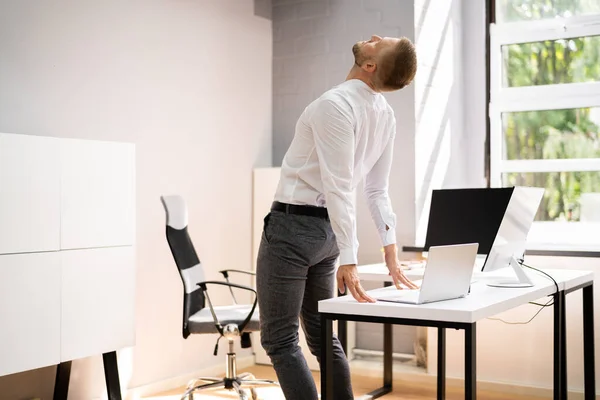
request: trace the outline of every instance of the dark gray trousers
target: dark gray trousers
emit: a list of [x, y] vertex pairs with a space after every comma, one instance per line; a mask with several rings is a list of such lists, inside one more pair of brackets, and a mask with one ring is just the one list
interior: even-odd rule
[[[321, 339], [321, 328], [318, 301], [334, 297], [335, 265], [339, 253], [334, 235], [329, 221], [322, 218], [288, 214], [282, 212], [272, 211], [264, 218], [264, 227], [257, 260], [257, 287], [261, 335], [261, 343], [271, 360], [286, 399], [291, 400], [302, 399], [315, 400], [319, 397], [313, 377], [299, 346], [299, 320], [302, 324], [310, 351], [320, 363]], [[333, 377], [335, 398], [344, 400], [353, 398], [348, 362], [338, 339], [334, 334], [333, 345]]]

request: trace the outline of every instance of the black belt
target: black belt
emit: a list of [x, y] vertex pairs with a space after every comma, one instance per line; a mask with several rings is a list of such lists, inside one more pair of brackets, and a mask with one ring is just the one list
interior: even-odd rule
[[272, 203], [271, 211], [276, 211], [283, 212], [289, 214], [302, 215], [322, 218], [324, 219], [328, 219], [328, 213], [326, 208], [322, 207], [303, 205], [296, 205], [278, 202], [276, 201]]

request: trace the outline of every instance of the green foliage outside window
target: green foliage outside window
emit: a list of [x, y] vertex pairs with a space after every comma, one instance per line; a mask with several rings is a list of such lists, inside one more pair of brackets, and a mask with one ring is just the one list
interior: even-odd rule
[[[502, 116], [503, 126], [503, 149], [504, 159], [513, 160], [600, 158], [600, 108], [581, 108], [577, 109], [547, 110], [507, 113]], [[503, 46], [503, 86], [508, 87], [532, 86], [600, 81], [600, 36], [518, 44]], [[504, 185], [520, 185], [546, 187], [546, 193], [536, 220], [579, 220], [579, 200], [582, 193], [600, 193], [600, 172], [521, 173], [503, 174]], [[536, 20], [558, 16], [567, 16], [600, 13], [600, 1], [574, 0], [523, 0], [519, 1], [499, 0], [504, 21]]]

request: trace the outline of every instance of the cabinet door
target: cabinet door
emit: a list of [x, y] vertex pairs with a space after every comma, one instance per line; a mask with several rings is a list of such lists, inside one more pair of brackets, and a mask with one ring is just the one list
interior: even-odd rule
[[62, 265], [62, 307], [61, 340], [61, 360], [66, 361], [106, 352], [134, 345], [135, 339], [134, 301], [135, 297], [135, 261], [134, 248], [130, 246], [109, 248], [61, 251]]
[[133, 245], [135, 224], [135, 147], [131, 144], [83, 140], [67, 139], [61, 141], [61, 249], [76, 249]]
[[9, 255], [0, 255], [0, 376], [60, 363], [60, 257], [58, 252]]
[[59, 147], [57, 139], [44, 137], [0, 133], [0, 254], [20, 253], [58, 250], [60, 238], [59, 171]]

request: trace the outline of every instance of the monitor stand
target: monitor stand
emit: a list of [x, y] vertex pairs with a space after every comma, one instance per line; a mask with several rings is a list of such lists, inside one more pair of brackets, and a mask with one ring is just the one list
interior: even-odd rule
[[511, 257], [510, 261], [510, 265], [514, 271], [517, 277], [517, 280], [508, 280], [504, 281], [492, 282], [488, 283], [488, 286], [494, 287], [513, 288], [522, 288], [535, 286], [533, 282], [523, 269], [524, 268], [520, 265], [515, 257]]

